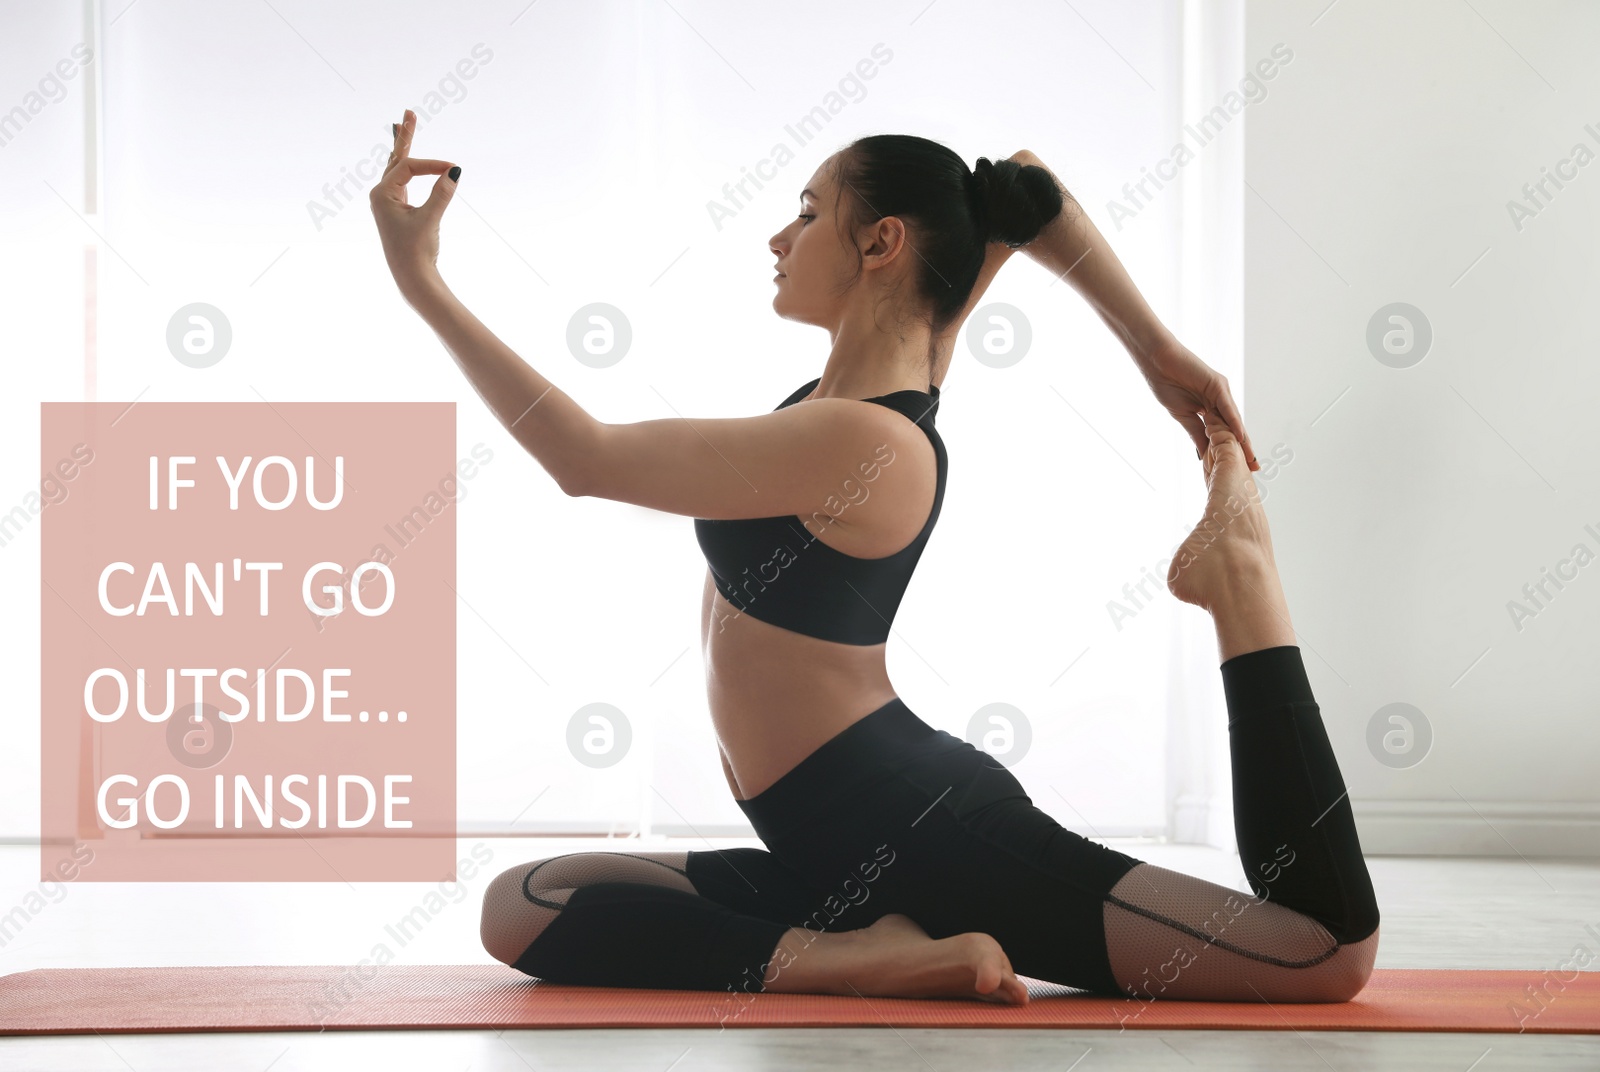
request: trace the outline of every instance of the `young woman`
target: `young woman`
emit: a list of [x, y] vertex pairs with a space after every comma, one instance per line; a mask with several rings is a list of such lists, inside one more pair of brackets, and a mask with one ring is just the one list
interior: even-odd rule
[[[1226, 381], [1178, 343], [1154, 316], [1091, 221], [1032, 153], [969, 168], [949, 148], [915, 136], [866, 136], [824, 161], [801, 190], [801, 213], [771, 239], [778, 315], [827, 329], [833, 345], [822, 371], [763, 416], [603, 424], [513, 353], [457, 300], [437, 273], [438, 225], [461, 170], [409, 155], [416, 117], [407, 111], [388, 170], [370, 197], [388, 263], [405, 299], [437, 333], [488, 406], [569, 495], [606, 497], [691, 517], [709, 564], [701, 611], [709, 702], [728, 786], [767, 849], [571, 853], [521, 865], [498, 875], [485, 894], [481, 931], [486, 950], [513, 968], [551, 982], [633, 987], [973, 998], [1021, 1005], [1028, 997], [1018, 974], [1100, 993], [1190, 999], [1302, 1002], [1347, 1001], [1367, 982], [1377, 950], [1379, 916], [1346, 792], [1300, 657], [1250, 468], [1257, 467]], [[1073, 284], [1122, 340], [1156, 395], [1194, 439], [1208, 487], [1207, 515], [1176, 554], [1168, 588], [1213, 616], [1228, 712], [1237, 841], [1254, 897], [1127, 856], [1062, 828], [981, 750], [924, 722], [897, 697], [884, 666], [889, 626], [939, 512], [946, 480], [946, 449], [933, 423], [957, 331], [1003, 263], [1017, 248]], [[440, 174], [425, 205], [406, 205], [407, 181]]]

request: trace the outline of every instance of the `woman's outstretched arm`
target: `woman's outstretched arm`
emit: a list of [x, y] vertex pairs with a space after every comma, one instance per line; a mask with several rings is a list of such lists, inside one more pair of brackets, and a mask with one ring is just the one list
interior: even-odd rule
[[[886, 465], [899, 453], [931, 449], [922, 433], [893, 411], [860, 400], [828, 398], [750, 418], [669, 418], [614, 425], [598, 420], [511, 350], [452, 293], [437, 272], [423, 269], [402, 285], [406, 300], [433, 329], [491, 411], [569, 495], [601, 497], [697, 518], [726, 519], [842, 512], [839, 496], [840, 473], [849, 478], [862, 465]], [[873, 518], [913, 514], [914, 504], [932, 498], [932, 488], [915, 481], [888, 479], [875, 484]]]
[[[855, 504], [852, 517], [897, 538], [900, 518], [924, 516], [933, 492], [932, 446], [920, 430], [895, 411], [861, 400], [824, 397], [751, 418], [693, 419], [683, 417], [618, 424], [601, 423], [510, 349], [454, 296], [437, 269], [440, 219], [453, 197], [460, 171], [448, 162], [409, 156], [416, 115], [407, 109], [387, 171], [369, 196], [388, 265], [406, 302], [431, 326], [491, 411], [569, 495], [602, 497], [697, 518], [720, 520], [790, 515], [837, 517], [850, 502], [839, 499], [840, 481], [887, 465], [901, 452], [926, 453], [928, 466], [900, 466], [875, 485], [870, 506]], [[410, 206], [405, 189], [411, 178], [439, 175], [425, 204]]]

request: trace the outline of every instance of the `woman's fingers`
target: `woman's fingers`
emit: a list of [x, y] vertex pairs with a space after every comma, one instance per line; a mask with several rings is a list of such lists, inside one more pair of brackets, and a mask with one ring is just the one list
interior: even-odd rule
[[385, 172], [369, 194], [375, 202], [380, 198], [395, 200], [402, 204], [406, 203], [405, 185], [410, 178], [426, 172], [396, 172], [396, 165], [409, 160], [409, 152], [415, 124], [415, 115], [410, 109], [406, 109], [400, 123], [392, 125], [394, 145], [388, 158]]
[[400, 123], [394, 125], [394, 136], [395, 142], [393, 155], [397, 158], [403, 157], [409, 153], [410, 147], [415, 129], [415, 113], [407, 108]]
[[452, 162], [422, 158], [403, 157], [392, 164], [380, 182], [380, 186], [403, 190], [410, 179], [423, 175], [433, 175], [445, 173], [453, 166]]
[[424, 175], [442, 175], [454, 166], [450, 161], [405, 157], [394, 162], [370, 191], [369, 199], [376, 210], [390, 211], [389, 206], [410, 206], [407, 197], [407, 184], [411, 179]]
[[425, 158], [417, 158], [408, 156], [396, 161], [391, 170], [411, 175], [438, 174], [443, 172], [454, 166], [452, 162]]
[[1245, 430], [1242, 418], [1228, 388], [1224, 386], [1216, 405], [1218, 415], [1230, 428], [1240, 443], [1250, 469], [1259, 471], [1259, 465], [1248, 434]]
[[400, 123], [392, 125], [394, 140], [394, 146], [388, 160], [388, 166], [392, 167], [395, 163], [408, 157], [415, 128], [415, 113], [407, 109]]

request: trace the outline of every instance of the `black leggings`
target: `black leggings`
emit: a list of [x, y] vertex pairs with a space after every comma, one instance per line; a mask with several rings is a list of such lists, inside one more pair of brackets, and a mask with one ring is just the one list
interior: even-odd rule
[[1014, 775], [983, 751], [922, 721], [898, 697], [849, 726], [741, 807], [766, 847], [676, 853], [579, 853], [518, 866], [498, 877], [484, 900], [485, 947], [514, 968], [552, 983], [759, 992], [779, 941], [791, 927], [830, 932], [865, 927], [888, 913], [904, 913], [935, 938], [978, 930], [997, 939], [1017, 974], [1102, 994], [1298, 1001], [1347, 1000], [1370, 975], [1379, 916], [1345, 788], [1296, 646], [1245, 653], [1223, 663], [1238, 848], [1254, 897], [1148, 864], [1067, 830], [1034, 805]]

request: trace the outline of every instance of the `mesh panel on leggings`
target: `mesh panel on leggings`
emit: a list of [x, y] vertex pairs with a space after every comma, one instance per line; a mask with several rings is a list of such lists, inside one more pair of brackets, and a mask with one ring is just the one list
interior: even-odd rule
[[1113, 975], [1124, 991], [1142, 1000], [1166, 998], [1236, 1001], [1326, 1002], [1347, 1000], [1360, 990], [1370, 976], [1377, 949], [1377, 932], [1360, 942], [1341, 946], [1318, 921], [1283, 905], [1148, 863], [1141, 863], [1124, 875], [1107, 895], [1104, 907], [1107, 952]]
[[575, 889], [600, 882], [627, 882], [651, 884], [696, 893], [685, 872], [687, 851], [630, 853], [599, 851], [568, 854], [513, 867], [497, 876], [485, 891], [479, 935], [486, 950], [500, 962], [513, 965], [559, 913]]

